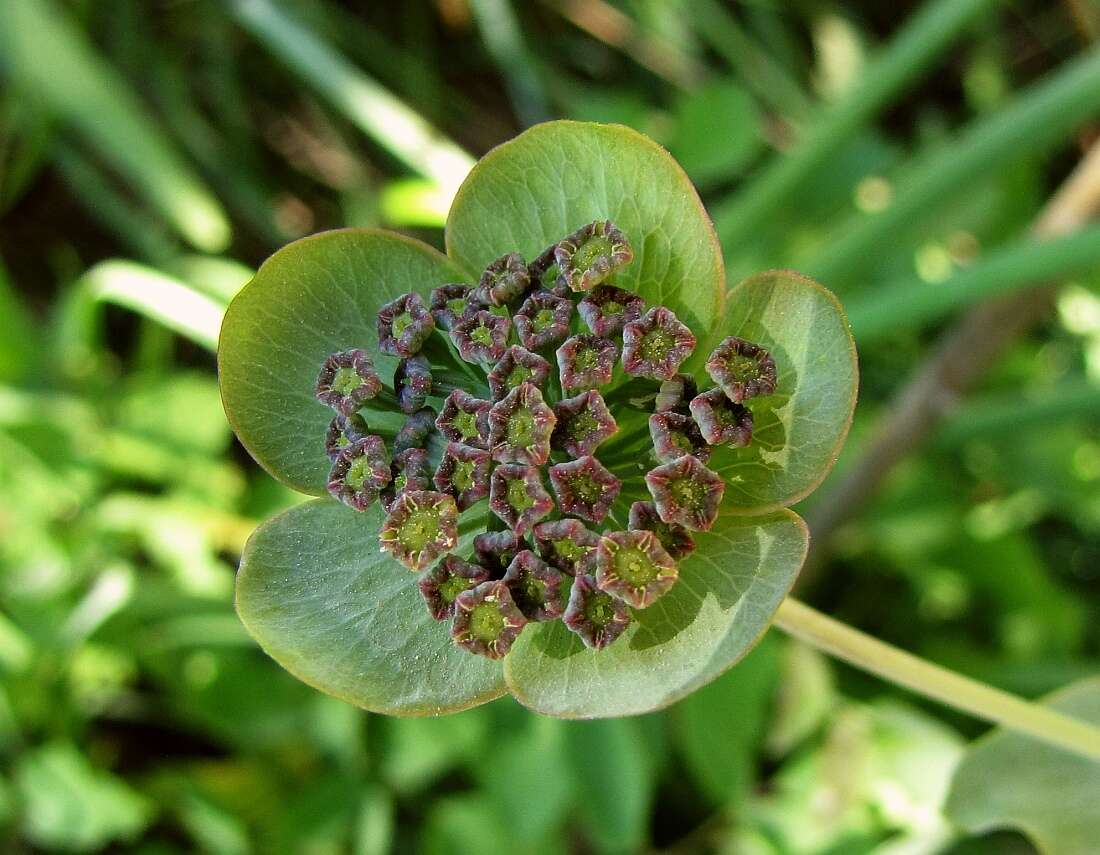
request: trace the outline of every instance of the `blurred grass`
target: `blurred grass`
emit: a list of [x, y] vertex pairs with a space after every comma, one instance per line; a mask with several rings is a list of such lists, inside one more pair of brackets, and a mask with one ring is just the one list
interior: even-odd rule
[[234, 562], [256, 522], [301, 498], [272, 483], [234, 444], [221, 410], [212, 357], [220, 311], [267, 253], [299, 234], [349, 224], [399, 224], [438, 246], [448, 201], [473, 158], [543, 115], [627, 122], [654, 136], [682, 160], [716, 219], [733, 276], [759, 266], [799, 266], [843, 292], [861, 348], [863, 394], [845, 465], [857, 452], [892, 393], [919, 364], [940, 326], [975, 302], [1047, 282], [1061, 288], [1058, 314], [1014, 347], [972, 401], [958, 402], [930, 447], [906, 461], [865, 513], [843, 530], [815, 604], [895, 643], [1013, 690], [1034, 696], [1098, 667], [1100, 573], [1100, 236], [1095, 228], [1039, 243], [1022, 232], [1098, 125], [1100, 56], [1062, 4], [929, 0], [905, 18], [879, 3], [736, 4], [705, 0], [340, 4], [326, 0], [206, 0], [151, 9], [132, 0], [10, 0], [0, 17], [0, 850], [11, 851], [338, 853], [840, 853], [1032, 851], [1019, 834], [961, 840], [938, 812], [950, 769], [973, 723], [901, 702], [895, 692], [772, 634], [730, 674], [664, 713], [619, 722], [565, 722], [533, 718], [508, 700], [442, 720], [392, 720], [363, 714], [300, 685], [254, 649], [231, 609]]

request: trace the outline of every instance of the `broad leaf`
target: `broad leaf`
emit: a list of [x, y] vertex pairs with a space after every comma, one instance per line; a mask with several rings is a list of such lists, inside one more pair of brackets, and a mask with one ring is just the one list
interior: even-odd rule
[[[1015, 827], [1029, 837], [1043, 853], [1051, 855], [1091, 855], [1096, 852], [1100, 833], [1100, 763], [1001, 728], [971, 746], [955, 774], [946, 808], [948, 817], [972, 833], [985, 833], [996, 828]], [[1090, 678], [1062, 690], [1049, 699], [1050, 708], [1100, 726], [1100, 678]]]
[[364, 229], [325, 232], [293, 243], [271, 256], [230, 305], [222, 326], [218, 356], [223, 401], [228, 418], [242, 443], [265, 469], [292, 488], [322, 496], [330, 464], [324, 452], [323, 437], [333, 412], [313, 399], [313, 390], [320, 367], [329, 353], [359, 346], [374, 354], [376, 366], [385, 381], [391, 378], [396, 362], [377, 353], [376, 314], [378, 307], [404, 292], [417, 291], [424, 295], [436, 285], [465, 278], [451, 262], [427, 245], [393, 233]]
[[362, 515], [330, 500], [302, 504], [268, 521], [251, 537], [243, 556], [237, 582], [237, 608], [243, 622], [267, 653], [303, 682], [371, 711], [407, 715], [441, 714], [471, 707], [504, 694], [501, 664], [469, 654], [452, 643], [448, 625], [431, 619], [417, 586], [415, 575], [380, 551], [377, 538], [383, 514], [378, 505]]
[[530, 261], [551, 244], [594, 219], [611, 219], [623, 230], [634, 248], [635, 260], [614, 278], [615, 284], [642, 294], [651, 305], [665, 305], [695, 330], [707, 331], [720, 314], [724, 284], [723, 262], [714, 229], [690, 180], [665, 150], [644, 135], [623, 126], [559, 121], [538, 125], [488, 153], [471, 172], [455, 197], [447, 222], [447, 252], [466, 269], [479, 271], [506, 252], [519, 251]]
[[673, 589], [646, 610], [635, 612], [636, 620], [621, 638], [603, 651], [591, 651], [559, 621], [524, 631], [505, 663], [505, 675], [510, 689], [519, 701], [537, 712], [568, 717], [592, 717], [640, 714], [664, 707], [717, 677], [743, 656], [764, 633], [802, 564], [808, 544], [807, 528], [794, 512], [784, 511], [768, 517], [750, 519], [728, 514], [721, 516], [710, 532], [696, 534], [697, 550], [680, 564], [680, 579]]
[[801, 500], [820, 484], [837, 459], [853, 417], [858, 385], [858, 369], [854, 344], [845, 316], [835, 296], [814, 281], [789, 271], [770, 271], [749, 278], [733, 288], [728, 296], [726, 319], [715, 336], [735, 335], [757, 343], [770, 350], [779, 372], [777, 393], [748, 401], [755, 420], [752, 444], [737, 450], [721, 449], [709, 464], [727, 479], [726, 502], [740, 513], [764, 513]]

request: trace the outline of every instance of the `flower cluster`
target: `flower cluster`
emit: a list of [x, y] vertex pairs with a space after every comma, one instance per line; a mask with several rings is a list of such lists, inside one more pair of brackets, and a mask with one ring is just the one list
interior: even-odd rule
[[[428, 301], [416, 293], [404, 294], [378, 310], [379, 351], [400, 358], [391, 387], [382, 382], [367, 351], [355, 349], [331, 355], [321, 368], [315, 396], [335, 411], [323, 443], [332, 465], [328, 488], [334, 498], [362, 512], [378, 500], [387, 514], [379, 532], [380, 547], [419, 576], [418, 586], [433, 619], [450, 622], [453, 642], [474, 653], [496, 659], [505, 655], [527, 624], [559, 619], [588, 646], [599, 650], [614, 642], [632, 622], [635, 610], [647, 608], [677, 584], [679, 562], [696, 548], [692, 532], [709, 530], [717, 518], [726, 483], [707, 464], [716, 446], [743, 447], [751, 441], [753, 420], [745, 401], [776, 391], [777, 368], [769, 352], [741, 338], [728, 337], [711, 353], [704, 367], [716, 385], [700, 393], [695, 376], [679, 371], [698, 344], [690, 328], [666, 307], [653, 306], [613, 281], [634, 256], [628, 239], [610, 220], [587, 224], [528, 262], [511, 252], [491, 263], [476, 284], [446, 284], [433, 289]], [[475, 533], [469, 557], [459, 557], [460, 516], [487, 499], [491, 515], [470, 513], [471, 521], [498, 529]], [[626, 476], [648, 457], [654, 465], [643, 477], [652, 501], [620, 501]], [[403, 413], [404, 423], [397, 432], [371, 431], [372, 413]], [[614, 394], [625, 374], [633, 387], [651, 385], [651, 394]], [[628, 421], [642, 430], [619, 428]], [[637, 411], [652, 402], [652, 413]]]

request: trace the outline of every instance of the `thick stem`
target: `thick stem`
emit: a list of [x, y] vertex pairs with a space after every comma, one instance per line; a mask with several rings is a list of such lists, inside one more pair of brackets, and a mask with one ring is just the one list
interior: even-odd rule
[[862, 669], [915, 692], [986, 721], [997, 724], [1063, 749], [1100, 761], [1100, 729], [941, 667], [885, 643], [811, 608], [796, 599], [789, 598], [781, 604], [776, 616], [776, 625], [794, 637]]

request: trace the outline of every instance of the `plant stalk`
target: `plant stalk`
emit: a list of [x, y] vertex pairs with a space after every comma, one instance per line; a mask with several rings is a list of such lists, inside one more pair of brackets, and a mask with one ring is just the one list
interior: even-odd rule
[[779, 607], [775, 622], [785, 632], [854, 666], [922, 695], [984, 720], [1035, 738], [1053, 746], [1100, 761], [1100, 729], [939, 666], [890, 645], [830, 617], [793, 598], [787, 598]]

